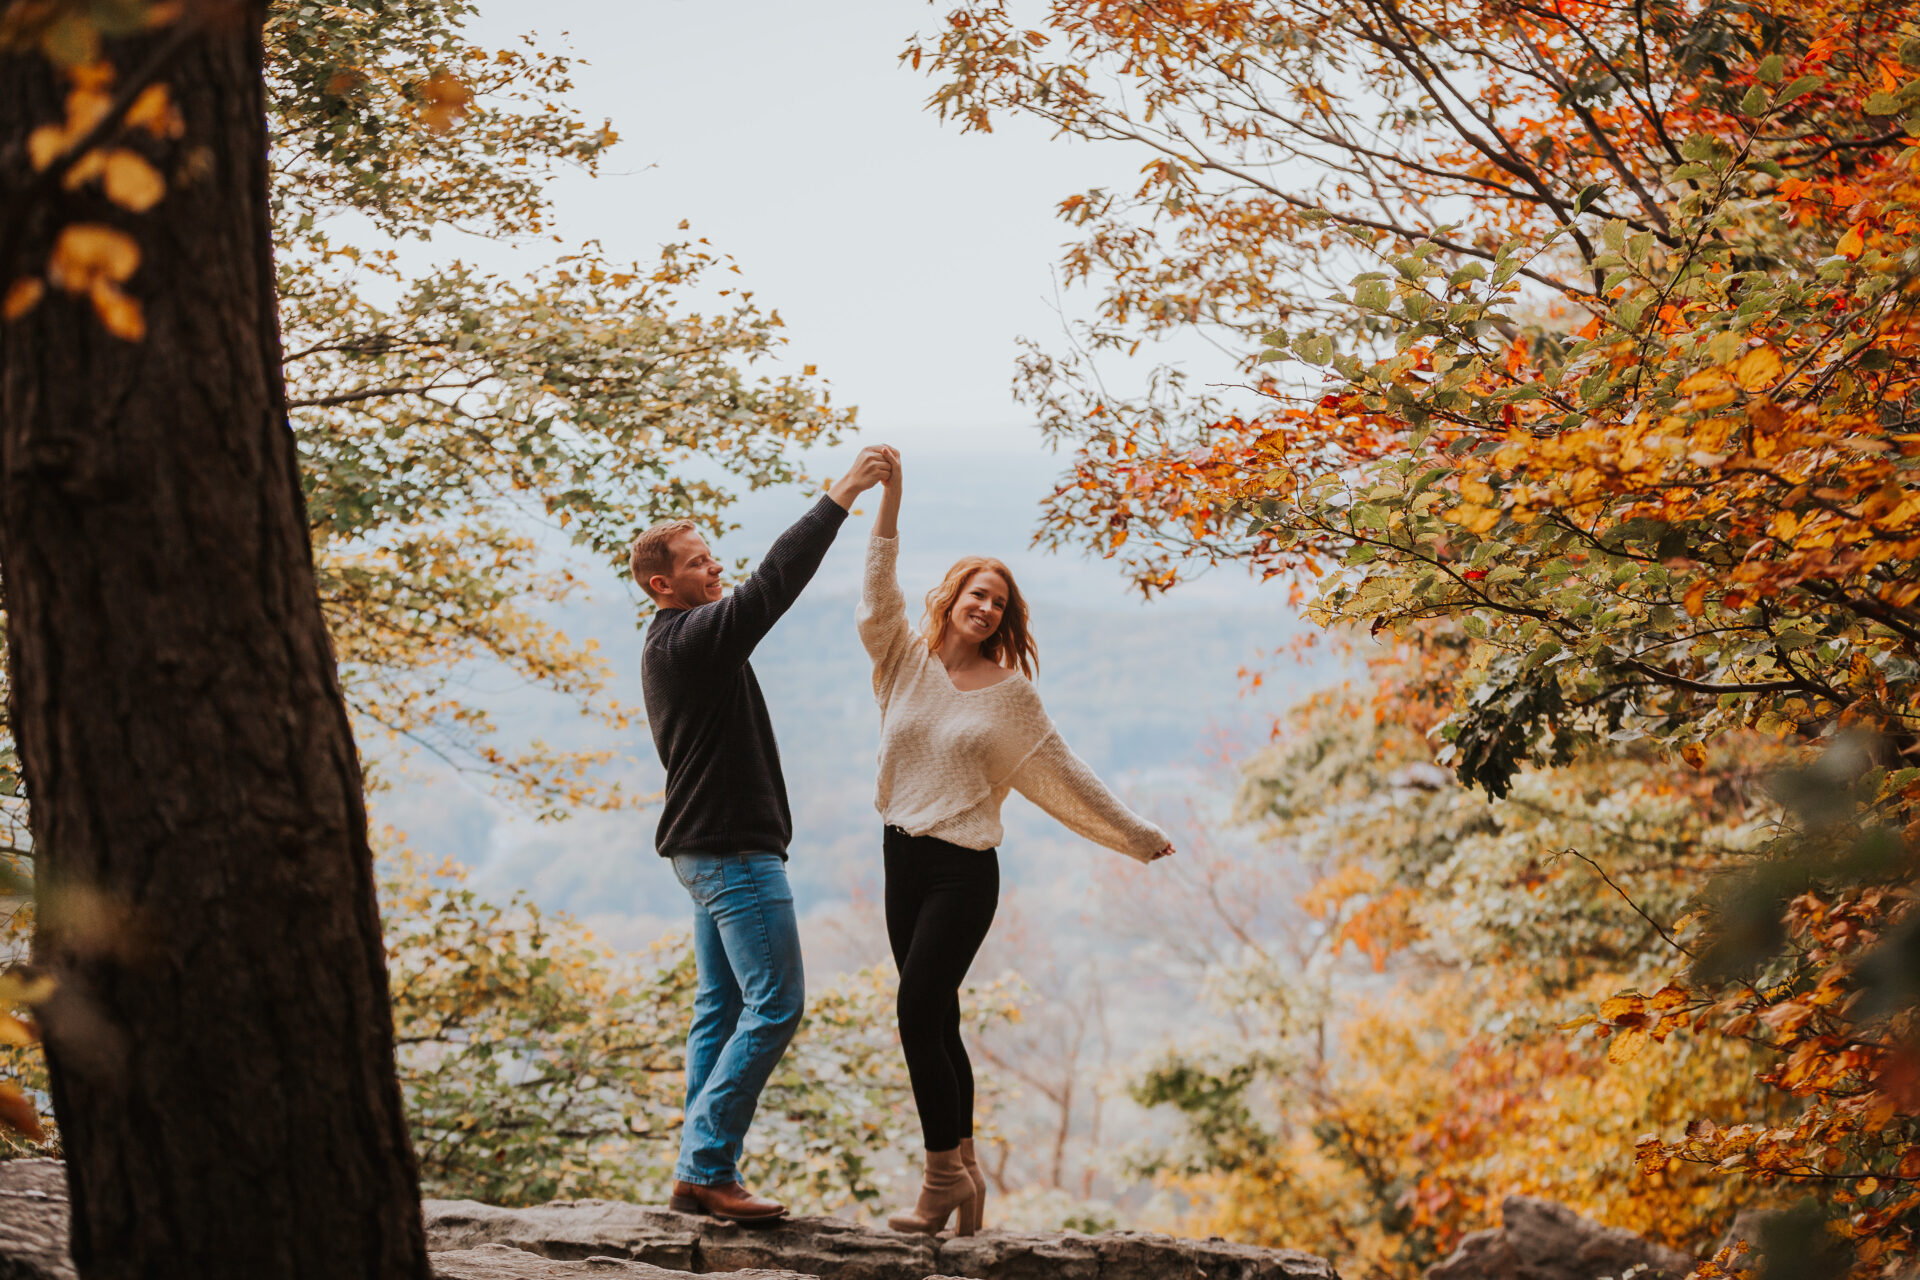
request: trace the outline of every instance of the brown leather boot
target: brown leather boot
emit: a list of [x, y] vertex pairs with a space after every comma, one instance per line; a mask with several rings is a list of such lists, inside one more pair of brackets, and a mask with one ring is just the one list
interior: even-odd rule
[[[960, 1153], [958, 1148], [941, 1152], [927, 1152], [925, 1172], [915, 1208], [911, 1211], [890, 1216], [887, 1224], [895, 1231], [935, 1235], [942, 1229], [953, 1212], [970, 1204], [976, 1191], [976, 1185], [961, 1162]], [[955, 1234], [963, 1236], [973, 1234], [963, 1215]]]
[[726, 1221], [741, 1223], [773, 1222], [787, 1216], [787, 1207], [777, 1201], [754, 1195], [738, 1182], [708, 1186], [676, 1180], [672, 1185], [668, 1207], [677, 1212], [702, 1214]]
[[975, 1185], [975, 1193], [969, 1204], [961, 1209], [957, 1227], [957, 1235], [972, 1235], [983, 1229], [984, 1208], [987, 1184], [976, 1158], [974, 1139], [969, 1137], [961, 1139], [959, 1153], [963, 1167]]

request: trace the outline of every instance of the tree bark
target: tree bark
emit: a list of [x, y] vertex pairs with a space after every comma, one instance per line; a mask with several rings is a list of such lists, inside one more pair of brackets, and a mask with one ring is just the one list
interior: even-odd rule
[[[358, 761], [316, 593], [294, 441], [287, 424], [271, 254], [260, 4], [230, 4], [167, 54], [160, 74], [186, 122], [177, 141], [124, 129], [116, 142], [144, 152], [169, 179], [165, 200], [141, 215], [109, 206], [96, 184], [41, 193], [20, 142], [32, 127], [63, 120], [66, 85], [34, 54], [0, 55], [0, 195], [8, 204], [0, 283], [42, 272], [61, 226], [106, 222], [138, 240], [142, 264], [126, 286], [145, 308], [145, 341], [110, 337], [83, 296], [51, 290], [35, 309], [0, 327], [0, 575], [5, 582], [14, 728], [29, 793], [41, 918], [34, 959], [59, 985], [40, 1013], [71, 1189], [74, 1263], [88, 1280], [427, 1277], [416, 1175], [395, 1074], [392, 1022]], [[107, 45], [121, 87], [170, 40], [164, 30]]]

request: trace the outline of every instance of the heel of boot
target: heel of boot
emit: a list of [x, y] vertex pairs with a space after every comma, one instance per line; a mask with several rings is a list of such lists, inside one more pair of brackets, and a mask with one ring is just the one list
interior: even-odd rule
[[[887, 1220], [888, 1227], [895, 1232], [924, 1234], [930, 1236], [937, 1235], [945, 1226], [950, 1216], [958, 1209], [964, 1214], [964, 1206], [952, 1206], [934, 1216], [922, 1216], [916, 1212], [891, 1215]], [[971, 1234], [959, 1230], [957, 1234]]]
[[705, 1211], [698, 1201], [690, 1197], [676, 1196], [670, 1196], [668, 1203], [669, 1210], [685, 1214], [700, 1215]]

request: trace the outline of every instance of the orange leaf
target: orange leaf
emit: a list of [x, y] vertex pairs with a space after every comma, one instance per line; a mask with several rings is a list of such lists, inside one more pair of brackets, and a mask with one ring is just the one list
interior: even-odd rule
[[123, 292], [114, 283], [100, 279], [92, 288], [90, 295], [96, 313], [109, 332], [129, 342], [142, 341], [146, 332], [143, 311], [138, 301]]
[[1705, 612], [1705, 598], [1710, 587], [1710, 581], [1702, 577], [1690, 585], [1683, 598], [1683, 605], [1686, 612], [1690, 617], [1699, 617]]
[[0, 1126], [13, 1129], [26, 1135], [34, 1141], [43, 1141], [46, 1135], [31, 1105], [17, 1086], [7, 1081], [0, 1081]]
[[1685, 762], [1697, 771], [1702, 770], [1705, 766], [1707, 755], [1705, 748], [1702, 744], [1696, 742], [1686, 744], [1681, 748], [1680, 755]]
[[1644, 998], [1636, 994], [1622, 994], [1610, 997], [1602, 1003], [1599, 1012], [1600, 1017], [1609, 1021], [1617, 1021], [1624, 1017], [1643, 1013], [1646, 1005]]
[[4, 302], [0, 302], [0, 318], [9, 321], [19, 318], [32, 309], [44, 294], [44, 286], [41, 280], [35, 277], [21, 277], [13, 282], [6, 291]]
[[71, 292], [90, 291], [98, 281], [121, 282], [131, 276], [140, 263], [140, 248], [130, 236], [105, 225], [81, 223], [64, 227], [56, 243], [49, 264], [49, 277], [55, 285]]
[[1630, 1061], [1639, 1054], [1650, 1038], [1646, 1028], [1632, 1027], [1623, 1030], [1611, 1039], [1606, 1057], [1610, 1063], [1621, 1064]]
[[116, 204], [133, 212], [144, 212], [164, 198], [166, 188], [165, 181], [155, 168], [137, 153], [122, 148], [107, 153], [104, 164], [104, 191], [108, 198]]
[[1841, 238], [1836, 247], [1836, 253], [1851, 260], [1859, 258], [1864, 248], [1864, 236], [1860, 225], [1856, 225]]
[[129, 127], [142, 128], [157, 139], [176, 138], [184, 133], [184, 121], [172, 104], [165, 84], [155, 84], [142, 91], [123, 117]]
[[46, 169], [67, 147], [69, 139], [68, 131], [64, 127], [55, 125], [43, 125], [31, 131], [28, 137], [28, 153], [33, 170], [38, 171]]
[[0, 1045], [7, 1045], [23, 1047], [37, 1043], [39, 1039], [38, 1033], [32, 1025], [4, 1012], [0, 1012]]

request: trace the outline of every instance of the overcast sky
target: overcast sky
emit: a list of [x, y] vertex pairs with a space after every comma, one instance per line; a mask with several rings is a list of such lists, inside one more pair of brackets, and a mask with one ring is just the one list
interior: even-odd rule
[[1091, 186], [1132, 184], [1142, 158], [1120, 148], [1070, 142], [1015, 120], [992, 135], [966, 135], [922, 109], [933, 82], [896, 61], [911, 32], [932, 28], [946, 9], [913, 0], [832, 0], [831, 4], [727, 0], [484, 0], [474, 35], [502, 43], [525, 31], [587, 59], [570, 100], [593, 123], [610, 117], [621, 138], [599, 178], [564, 177], [554, 189], [562, 235], [598, 239], [616, 256], [649, 258], [682, 220], [737, 260], [756, 298], [786, 319], [793, 355], [831, 377], [836, 400], [859, 404], [863, 436], [909, 445], [946, 441], [962, 429], [998, 446], [1038, 449], [1037, 438], [1009, 394], [1017, 336], [1056, 337], [1052, 268], [1070, 231], [1052, 213], [1059, 199]]

